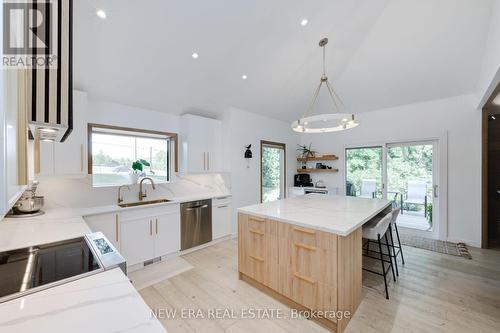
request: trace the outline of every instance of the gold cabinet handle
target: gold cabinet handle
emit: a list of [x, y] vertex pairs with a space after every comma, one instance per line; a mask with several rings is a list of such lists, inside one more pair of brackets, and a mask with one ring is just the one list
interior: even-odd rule
[[256, 230], [250, 229], [249, 230], [250, 233], [257, 234], [263, 236], [264, 234], [264, 232]]
[[148, 221], [150, 222], [150, 236], [152, 236], [152, 220]]
[[250, 220], [261, 223], [264, 223], [265, 221], [265, 219], [252, 216], [250, 216], [249, 219]]
[[298, 232], [304, 233], [310, 235], [314, 235], [317, 233], [311, 230], [304, 229], [296, 227], [292, 227], [294, 228], [291, 230]]
[[302, 275], [297, 272], [294, 272], [294, 276], [299, 279], [309, 283], [311, 284], [315, 284], [316, 282], [315, 280], [309, 277], [305, 276]]
[[264, 259], [263, 258], [251, 255], [249, 255], [249, 257], [257, 261], [264, 262]]
[[158, 235], [158, 219], [155, 219], [156, 225], [156, 235]]
[[295, 242], [294, 245], [296, 247], [311, 251], [316, 251], [317, 248], [316, 247], [301, 243], [299, 243]]
[[119, 237], [118, 234], [119, 232], [118, 227], [119, 229], [118, 220], [118, 214], [115, 214], [115, 238], [117, 243], [119, 241]]

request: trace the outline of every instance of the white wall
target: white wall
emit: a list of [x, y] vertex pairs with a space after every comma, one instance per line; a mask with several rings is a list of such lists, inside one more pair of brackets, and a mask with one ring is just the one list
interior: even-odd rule
[[479, 107], [482, 107], [487, 101], [487, 100], [500, 81], [500, 0], [495, 0], [492, 4], [488, 35], [483, 58], [482, 66], [477, 86], [477, 93], [480, 100]]
[[301, 135], [300, 141], [304, 144], [313, 143], [313, 149], [323, 153], [333, 153], [339, 155], [339, 159], [336, 163], [340, 173], [329, 175], [313, 176], [314, 182], [320, 178], [330, 186], [337, 186], [345, 191], [343, 183], [344, 167], [344, 155], [343, 151], [345, 146], [360, 144], [414, 140], [432, 138], [447, 137], [447, 151], [448, 175], [448, 207], [447, 238], [452, 241], [464, 241], [470, 245], [479, 246], [481, 237], [481, 113], [475, 109], [476, 97], [471, 95], [463, 96], [385, 109], [359, 114], [360, 125], [356, 128], [345, 132], [316, 135]]
[[179, 116], [171, 114], [114, 103], [89, 99], [88, 106], [88, 113], [86, 117], [88, 123], [93, 123], [152, 130], [171, 132], [178, 133], [179, 129]]
[[[233, 207], [236, 208], [248, 205], [260, 203], [260, 141], [264, 140], [278, 142], [286, 144], [287, 164], [287, 187], [293, 182], [294, 169], [296, 168], [296, 148], [298, 137], [291, 129], [290, 124], [285, 122], [273, 119], [238, 109], [232, 108], [225, 112], [222, 119], [223, 135], [223, 161], [227, 170], [231, 172], [231, 190], [233, 194]], [[244, 158], [245, 146], [252, 145], [253, 158], [248, 161]], [[236, 219], [236, 211], [234, 217]]]

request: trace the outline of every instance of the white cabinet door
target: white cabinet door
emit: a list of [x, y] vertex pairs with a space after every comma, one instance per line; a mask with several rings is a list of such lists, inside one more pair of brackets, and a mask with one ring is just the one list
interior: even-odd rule
[[86, 141], [87, 131], [86, 127], [85, 114], [87, 107], [87, 94], [80, 91], [73, 91], [73, 129], [71, 133], [65, 141], [65, 142], [54, 144], [54, 175], [78, 175], [87, 173]]
[[192, 115], [184, 115], [181, 119], [181, 155], [182, 157], [181, 170], [188, 173], [201, 172], [213, 172], [220, 171], [221, 167], [222, 149], [222, 135], [221, 122], [218, 120]]
[[217, 206], [213, 206], [212, 211], [212, 238], [215, 239], [230, 235], [232, 233], [231, 218], [231, 203], [219, 205]]
[[154, 218], [139, 218], [141, 219], [121, 220], [121, 253], [127, 261], [127, 265], [133, 265], [154, 258], [154, 245], [153, 228]]
[[106, 237], [114, 246], [120, 252], [120, 245], [121, 241], [120, 228], [119, 215], [116, 213], [112, 213], [110, 214], [104, 214], [84, 217], [84, 219], [90, 228], [94, 232], [102, 232]]
[[171, 253], [176, 252], [180, 250], [180, 212], [178, 211], [173, 213], [161, 215], [155, 218], [154, 222], [155, 244], [155, 253], [154, 257], [162, 256]]

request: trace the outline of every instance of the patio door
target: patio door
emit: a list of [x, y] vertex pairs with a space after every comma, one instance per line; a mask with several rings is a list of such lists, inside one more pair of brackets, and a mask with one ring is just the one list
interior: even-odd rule
[[369, 198], [386, 198], [393, 201], [393, 206], [401, 208], [401, 214], [398, 218], [397, 222], [403, 232], [408, 234], [417, 235], [429, 238], [438, 238], [437, 224], [439, 219], [438, 208], [439, 179], [438, 156], [438, 141], [430, 141], [403, 142], [393, 143], [382, 143], [378, 145], [345, 147], [345, 195]]
[[437, 160], [437, 141], [424, 141], [422, 142], [390, 143], [386, 145], [386, 159], [387, 199], [393, 200], [395, 207], [401, 208], [401, 214], [398, 220], [398, 226], [404, 228], [407, 233], [418, 234], [429, 237], [435, 238], [436, 234], [436, 229], [434, 223], [437, 219], [438, 183]]
[[261, 141], [261, 201], [262, 203], [283, 199], [285, 198], [286, 188], [286, 144], [267, 141]]
[[384, 172], [384, 160], [383, 156], [384, 150], [384, 146], [369, 146], [365, 147], [360, 147], [346, 148], [345, 154], [346, 186], [346, 195], [351, 196], [355, 196], [369, 198], [380, 198], [384, 197]]

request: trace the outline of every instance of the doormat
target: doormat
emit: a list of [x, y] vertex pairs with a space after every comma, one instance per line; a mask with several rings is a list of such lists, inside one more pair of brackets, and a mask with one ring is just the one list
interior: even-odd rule
[[400, 234], [400, 239], [402, 244], [408, 246], [419, 248], [435, 252], [457, 256], [459, 256], [468, 259], [472, 259], [469, 251], [465, 243], [455, 243], [415, 236], [410, 235]]

